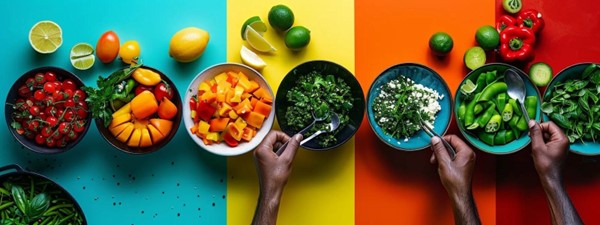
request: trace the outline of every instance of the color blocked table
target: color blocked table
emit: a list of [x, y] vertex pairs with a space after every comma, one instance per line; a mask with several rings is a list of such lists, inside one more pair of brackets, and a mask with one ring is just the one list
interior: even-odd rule
[[[92, 69], [85, 71], [74, 70], [68, 59], [70, 48], [76, 43], [85, 42], [95, 45], [101, 33], [113, 29], [122, 41], [137, 40], [141, 45], [143, 62], [164, 72], [174, 81], [181, 94], [194, 76], [211, 65], [228, 61], [241, 62], [239, 51], [242, 44], [239, 27], [249, 17], [259, 15], [266, 22], [269, 9], [276, 4], [287, 4], [295, 13], [295, 24], [311, 29], [312, 41], [304, 51], [293, 53], [284, 46], [282, 34], [276, 32], [270, 27], [265, 36], [279, 51], [260, 55], [269, 64], [262, 72], [276, 93], [279, 83], [290, 69], [306, 60], [321, 59], [333, 61], [345, 67], [355, 74], [366, 93], [376, 76], [390, 66], [405, 62], [415, 62], [430, 66], [445, 78], [454, 93], [467, 71], [462, 62], [463, 52], [474, 44], [474, 32], [482, 25], [493, 24], [501, 11], [498, 0], [445, 1], [439, 0], [424, 1], [358, 0], [316, 1], [269, 0], [252, 2], [239, 0], [199, 1], [132, 1], [125, 4], [119, 1], [85, 2], [71, 0], [59, 1], [0, 2], [0, 21], [5, 25], [0, 40], [4, 47], [0, 54], [4, 82], [0, 83], [0, 98], [5, 100], [7, 91], [18, 76], [35, 67], [58, 66], [73, 72], [93, 87], [98, 76], [105, 76], [125, 65], [116, 62], [106, 65], [97, 61]], [[196, 146], [182, 125], [172, 141], [158, 152], [140, 156], [129, 155], [112, 148], [100, 135], [93, 124], [87, 134], [77, 147], [64, 154], [47, 156], [28, 152], [13, 140], [4, 120], [0, 125], [0, 139], [3, 144], [0, 165], [16, 163], [50, 177], [70, 191], [82, 206], [90, 224], [247, 224], [251, 221], [258, 193], [258, 185], [252, 154], [226, 158], [210, 154]], [[279, 216], [279, 224], [449, 224], [453, 222], [451, 205], [438, 178], [436, 167], [429, 164], [430, 151], [404, 152], [391, 149], [377, 139], [365, 119], [356, 137], [341, 147], [327, 152], [299, 151], [294, 164], [294, 169], [284, 193]], [[549, 224], [549, 215], [544, 194], [537, 180], [528, 150], [506, 156], [496, 156], [478, 151], [473, 187], [483, 224]], [[544, 13], [547, 25], [536, 48], [536, 60], [548, 62], [556, 72], [573, 63], [585, 61], [600, 62], [600, 49], [596, 43], [600, 38], [600, 22], [595, 13], [600, 6], [596, 1], [586, 0], [565, 4], [555, 1], [540, 1], [524, 0], [525, 8], [536, 8]], [[595, 203], [600, 201], [600, 158], [572, 155], [567, 162], [566, 175], [567, 187], [586, 224], [600, 224]], [[168, 56], [169, 40], [176, 31], [190, 25], [207, 30], [211, 37], [204, 55], [197, 61], [187, 64], [177, 63]], [[39, 20], [53, 20], [63, 28], [63, 46], [51, 55], [40, 55], [30, 48], [27, 37], [30, 27]], [[427, 46], [428, 36], [437, 31], [446, 31], [454, 38], [455, 48], [449, 56], [441, 60], [431, 56]], [[459, 133], [454, 121], [449, 133]]]

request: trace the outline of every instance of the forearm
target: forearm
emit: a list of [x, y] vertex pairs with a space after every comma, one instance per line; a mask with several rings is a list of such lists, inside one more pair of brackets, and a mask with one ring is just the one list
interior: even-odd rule
[[583, 224], [581, 219], [574, 207], [563, 185], [560, 181], [560, 179], [553, 179], [541, 177], [540, 179], [543, 187], [546, 194], [550, 209], [552, 218], [552, 223], [555, 225], [566, 225], [564, 224], [574, 225]]
[[481, 223], [472, 193], [473, 192], [469, 191], [464, 193], [458, 194], [449, 194], [453, 204], [454, 217], [456, 225], [480, 225]]
[[258, 201], [256, 209], [252, 223], [252, 225], [274, 225], [276, 224], [282, 191], [276, 191], [264, 193], [261, 191]]

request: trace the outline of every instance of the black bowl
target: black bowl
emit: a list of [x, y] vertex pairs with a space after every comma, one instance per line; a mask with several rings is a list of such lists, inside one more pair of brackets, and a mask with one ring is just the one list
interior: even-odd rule
[[[363, 91], [358, 81], [352, 73], [342, 66], [329, 61], [319, 60], [315, 60], [302, 63], [291, 70], [284, 78], [280, 84], [277, 92], [275, 101], [276, 109], [276, 116], [280, 127], [283, 132], [290, 136], [295, 134], [296, 130], [286, 125], [285, 113], [291, 104], [286, 98], [287, 91], [293, 88], [300, 76], [315, 71], [325, 75], [333, 75], [337, 78], [342, 78], [350, 88], [353, 100], [353, 108], [349, 113], [349, 123], [336, 134], [336, 138], [337, 142], [328, 146], [322, 146], [314, 139], [301, 146], [310, 150], [328, 150], [338, 147], [346, 142], [358, 131], [363, 119], [365, 111], [365, 101]], [[308, 109], [306, 113], [311, 113]]]
[[114, 147], [124, 152], [132, 154], [144, 154], [154, 152], [158, 150], [167, 144], [175, 135], [178, 130], [182, 117], [182, 105], [181, 98], [177, 89], [174, 83], [164, 74], [160, 71], [152, 67], [142, 66], [142, 68], [148, 69], [154, 71], [160, 75], [162, 80], [166, 82], [173, 90], [173, 99], [170, 100], [176, 105], [178, 110], [177, 114], [171, 121], [173, 122], [173, 126], [168, 136], [160, 142], [151, 146], [147, 147], [129, 147], [126, 143], [122, 142], [117, 139], [113, 135], [105, 125], [102, 119], [95, 119], [97, 129], [101, 133], [102, 137]]
[[[70, 193], [62, 187], [57, 183], [46, 177], [42, 175], [24, 170], [23, 168], [16, 164], [10, 164], [12, 165], [7, 165], [0, 168], [0, 184], [4, 184], [6, 182], [14, 183], [15, 182], [23, 182], [23, 180], [27, 180], [27, 185], [31, 182], [28, 180], [37, 180], [40, 182], [47, 183], [46, 186], [47, 189], [53, 188], [59, 191], [60, 197], [71, 203], [81, 216], [81, 220], [82, 224], [87, 225], [87, 221], [82, 209], [80, 206]], [[13, 172], [3, 173], [10, 170], [16, 170]]]
[[52, 72], [56, 74], [58, 82], [67, 79], [72, 79], [79, 88], [84, 86], [83, 81], [73, 73], [57, 67], [40, 67], [28, 71], [15, 81], [8, 93], [7, 96], [5, 108], [5, 117], [6, 123], [10, 131], [16, 140], [20, 142], [24, 146], [34, 152], [45, 154], [63, 153], [72, 148], [80, 142], [88, 131], [91, 121], [91, 117], [89, 113], [87, 118], [85, 120], [85, 127], [83, 131], [76, 140], [72, 141], [63, 148], [55, 147], [51, 148], [44, 146], [37, 145], [34, 140], [27, 139], [26, 137], [17, 133], [16, 130], [11, 127], [12, 117], [13, 112], [15, 111], [12, 106], [16, 103], [17, 98], [19, 97], [18, 92], [19, 87], [26, 83], [27, 78], [33, 78], [38, 73]]

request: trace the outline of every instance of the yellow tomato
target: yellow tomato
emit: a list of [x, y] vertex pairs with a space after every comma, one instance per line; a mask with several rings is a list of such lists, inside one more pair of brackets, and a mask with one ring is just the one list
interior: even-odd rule
[[123, 43], [119, 50], [119, 56], [125, 64], [131, 64], [137, 61], [137, 58], [139, 58], [141, 50], [138, 42], [134, 40], [130, 40]]

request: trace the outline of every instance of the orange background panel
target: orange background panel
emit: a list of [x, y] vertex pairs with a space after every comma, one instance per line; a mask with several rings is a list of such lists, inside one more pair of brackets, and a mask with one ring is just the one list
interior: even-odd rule
[[[474, 36], [476, 30], [483, 25], [492, 25], [495, 21], [494, 0], [470, 1], [448, 1], [440, 0], [399, 2], [391, 0], [373, 1], [355, 0], [356, 74], [366, 94], [374, 78], [385, 69], [396, 64], [407, 62], [415, 62], [429, 66], [443, 76], [453, 93], [468, 71], [463, 65], [463, 54], [469, 48], [475, 45]], [[356, 138], [356, 207], [356, 224], [453, 224], [452, 209], [446, 193], [439, 180], [436, 167], [428, 163], [431, 153], [429, 149], [417, 152], [405, 152], [392, 149], [377, 139], [365, 118]], [[473, 187], [481, 219], [484, 224], [495, 224], [496, 197], [495, 192], [495, 157], [477, 151], [478, 155]], [[454, 38], [454, 49], [447, 57], [439, 59], [433, 56], [428, 47], [428, 38], [437, 31], [448, 32]], [[454, 122], [449, 132], [458, 133]]]

